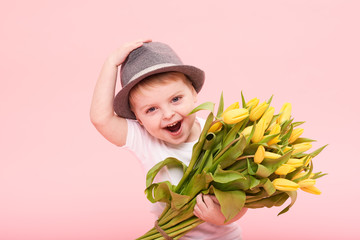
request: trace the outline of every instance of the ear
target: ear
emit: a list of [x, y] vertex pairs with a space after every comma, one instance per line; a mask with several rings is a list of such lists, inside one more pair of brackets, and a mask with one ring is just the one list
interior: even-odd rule
[[137, 117], [136, 116], [136, 120], [137, 120], [139, 124], [143, 126], [143, 124], [141, 120]]
[[193, 94], [194, 102], [195, 104], [198, 100], [198, 94], [195, 90], [195, 88], [192, 93]]

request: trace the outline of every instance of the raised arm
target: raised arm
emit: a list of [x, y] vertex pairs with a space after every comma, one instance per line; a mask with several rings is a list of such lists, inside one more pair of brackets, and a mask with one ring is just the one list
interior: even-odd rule
[[103, 65], [99, 76], [95, 86], [90, 111], [90, 120], [99, 132], [110, 142], [118, 146], [122, 146], [126, 143], [127, 129], [127, 123], [125, 119], [117, 116], [114, 112], [113, 105], [118, 68], [123, 63], [130, 52], [139, 47], [145, 42], [152, 41], [148, 39], [142, 40], [127, 43], [123, 45], [111, 54], [105, 61]]

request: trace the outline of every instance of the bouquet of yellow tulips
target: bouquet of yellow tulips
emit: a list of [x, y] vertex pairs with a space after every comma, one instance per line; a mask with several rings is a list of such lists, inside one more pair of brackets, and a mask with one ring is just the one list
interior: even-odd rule
[[[311, 143], [315, 140], [300, 137], [304, 130], [298, 126], [305, 122], [295, 122], [291, 117], [291, 103], [285, 103], [279, 113], [275, 115], [275, 108], [270, 106], [272, 97], [267, 101], [259, 104], [259, 99], [255, 98], [247, 102], [242, 93], [242, 109], [237, 101], [224, 110], [223, 96], [221, 95], [216, 117], [214, 113], [214, 103], [208, 102], [202, 104], [193, 110], [192, 114], [202, 109], [210, 111], [198, 142], [194, 145], [191, 160], [189, 166], [184, 165], [180, 160], [173, 158], [167, 158], [150, 169], [147, 175], [145, 192], [150, 202], [166, 202], [166, 207], [153, 228], [138, 239], [178, 239], [192, 229], [204, 221], [193, 215], [193, 209], [196, 203], [196, 197], [199, 193], [208, 194], [214, 194], [218, 200], [223, 214], [226, 218], [225, 223], [237, 215], [243, 207], [256, 208], [279, 206], [283, 205], [287, 199], [291, 199], [290, 204], [281, 211], [279, 215], [288, 211], [295, 202], [298, 189], [314, 194], [321, 194], [320, 190], [314, 186], [317, 178], [326, 175], [320, 172], [313, 173], [313, 158], [319, 154], [326, 146], [326, 145], [310, 153], [304, 153], [312, 147]], [[173, 185], [168, 181], [156, 183], [153, 182], [156, 175], [166, 165], [177, 165], [183, 169], [184, 174], [177, 186]]]

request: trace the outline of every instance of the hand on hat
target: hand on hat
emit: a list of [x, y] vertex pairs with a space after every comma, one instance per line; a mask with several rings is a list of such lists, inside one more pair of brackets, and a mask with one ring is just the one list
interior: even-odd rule
[[139, 40], [126, 43], [121, 46], [116, 50], [108, 57], [108, 62], [109, 60], [111, 64], [116, 66], [117, 67], [121, 65], [125, 60], [131, 51], [132, 51], [137, 48], [142, 46], [143, 44], [144, 43], [153, 41], [150, 39], [141, 39]]

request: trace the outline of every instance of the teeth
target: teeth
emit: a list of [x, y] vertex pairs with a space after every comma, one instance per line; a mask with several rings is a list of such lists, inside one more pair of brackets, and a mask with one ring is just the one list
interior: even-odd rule
[[167, 127], [171, 127], [175, 126], [178, 122], [176, 122], [174, 123], [167, 126]]

